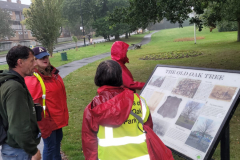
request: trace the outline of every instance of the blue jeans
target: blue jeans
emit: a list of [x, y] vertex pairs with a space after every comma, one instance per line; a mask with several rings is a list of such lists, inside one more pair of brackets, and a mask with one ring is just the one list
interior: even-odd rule
[[43, 139], [44, 144], [43, 155], [43, 160], [61, 160], [60, 148], [61, 142], [63, 135], [62, 128], [60, 129], [56, 129], [58, 130], [53, 131], [49, 137], [45, 139]]
[[31, 160], [32, 156], [25, 152], [23, 149], [19, 148], [14, 148], [5, 143], [5, 144], [2, 145], [1, 155], [3, 160]]

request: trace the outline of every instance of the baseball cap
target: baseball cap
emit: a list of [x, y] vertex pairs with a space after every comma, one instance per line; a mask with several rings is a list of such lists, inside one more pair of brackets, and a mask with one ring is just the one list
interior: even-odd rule
[[37, 59], [41, 59], [42, 58], [45, 56], [49, 56], [49, 54], [45, 48], [43, 47], [36, 47], [32, 49], [34, 53], [34, 55]]

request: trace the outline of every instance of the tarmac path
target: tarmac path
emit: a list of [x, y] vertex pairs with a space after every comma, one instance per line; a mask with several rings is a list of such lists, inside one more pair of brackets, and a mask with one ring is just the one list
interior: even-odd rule
[[[63, 78], [65, 77], [72, 72], [88, 64], [98, 60], [102, 59], [111, 55], [109, 51], [108, 53], [106, 53], [98, 55], [91, 57], [90, 57], [75, 61], [69, 63], [56, 68], [60, 71], [59, 72], [60, 76]], [[145, 36], [144, 36], [143, 40], [139, 43], [137, 44], [141, 44], [143, 45], [149, 43], [151, 40], [151, 35], [159, 31], [155, 31], [151, 33]], [[42, 154], [43, 150], [43, 142], [41, 139], [40, 145], [39, 143], [38, 147]], [[128, 49], [129, 50], [134, 48], [131, 45]], [[1, 156], [0, 155], [0, 160], [2, 160]], [[0, 148], [1, 150], [1, 146]]]

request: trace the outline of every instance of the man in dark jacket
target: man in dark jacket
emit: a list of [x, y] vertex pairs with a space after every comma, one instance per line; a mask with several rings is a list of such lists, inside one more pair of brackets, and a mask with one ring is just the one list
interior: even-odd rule
[[37, 147], [40, 142], [40, 136], [41, 136], [36, 117], [36, 112], [34, 107], [34, 103], [24, 81], [24, 77], [27, 76], [32, 75], [35, 65], [34, 55], [32, 50], [28, 47], [19, 45], [14, 47], [10, 49], [6, 57], [9, 69], [0, 73], [0, 82], [1, 86], [0, 93], [0, 114], [3, 120], [3, 125], [7, 130], [7, 137], [2, 147], [1, 153], [3, 160], [8, 160], [12, 158], [10, 157], [15, 157], [16, 160], [24, 160], [22, 159], [30, 160], [32, 157], [32, 160], [41, 160], [41, 154]]

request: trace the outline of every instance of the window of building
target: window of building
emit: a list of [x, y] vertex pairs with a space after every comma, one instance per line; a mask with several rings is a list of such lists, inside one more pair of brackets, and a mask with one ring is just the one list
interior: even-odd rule
[[9, 14], [12, 15], [12, 11], [8, 11]]
[[21, 35], [24, 33], [20, 31], [19, 30], [18, 34]]

